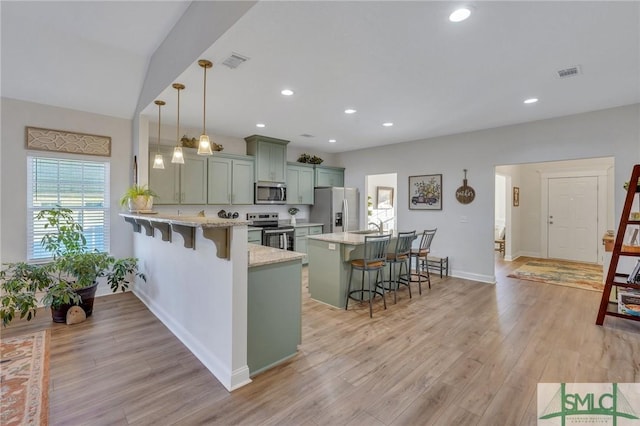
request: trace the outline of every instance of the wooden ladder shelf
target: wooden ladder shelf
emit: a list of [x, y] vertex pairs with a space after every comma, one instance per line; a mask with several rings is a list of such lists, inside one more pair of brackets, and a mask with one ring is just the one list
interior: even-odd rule
[[635, 227], [635, 229], [640, 229], [640, 220], [631, 220], [630, 216], [634, 200], [640, 193], [638, 192], [640, 176], [640, 164], [633, 166], [633, 171], [630, 179], [626, 197], [613, 248], [611, 260], [603, 292], [596, 323], [598, 325], [602, 325], [607, 315], [638, 321], [640, 321], [640, 316], [637, 316], [619, 312], [617, 303], [609, 300], [613, 286], [640, 290], [640, 283], [627, 283], [630, 274], [618, 272], [618, 264], [621, 256], [636, 257], [640, 258], [640, 245], [629, 246], [624, 244], [624, 240], [628, 227]]

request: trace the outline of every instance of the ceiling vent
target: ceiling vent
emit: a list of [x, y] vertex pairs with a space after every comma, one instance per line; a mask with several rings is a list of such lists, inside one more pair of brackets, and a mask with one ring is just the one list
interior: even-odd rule
[[305, 133], [300, 135], [302, 137], [309, 138], [313, 138], [316, 136], [309, 134]]
[[231, 55], [222, 62], [222, 64], [230, 68], [230, 69], [234, 69], [249, 59], [248, 57], [236, 53], [232, 53]]
[[559, 78], [566, 78], [576, 76], [582, 73], [579, 65], [563, 69], [557, 71], [557, 74]]

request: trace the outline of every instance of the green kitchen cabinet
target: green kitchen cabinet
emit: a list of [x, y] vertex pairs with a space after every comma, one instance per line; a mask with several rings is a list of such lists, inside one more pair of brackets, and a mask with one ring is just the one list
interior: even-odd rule
[[[310, 235], [316, 235], [322, 233], [322, 225], [316, 225], [312, 226], [299, 226], [295, 228], [295, 242], [294, 251], [301, 253], [307, 253], [307, 249], [308, 245], [307, 236]], [[303, 264], [306, 264], [308, 261], [307, 255], [303, 260]]]
[[300, 204], [313, 205], [314, 201], [314, 170], [312, 166], [308, 165], [299, 165], [295, 163], [289, 163], [287, 167], [287, 204]]
[[324, 186], [343, 187], [344, 185], [344, 168], [315, 165], [314, 167], [315, 171], [315, 187], [326, 187]]
[[257, 135], [253, 135], [244, 139], [247, 143], [247, 154], [255, 156], [255, 180], [259, 181], [282, 182], [286, 182], [286, 147], [289, 141]]
[[254, 162], [252, 159], [217, 155], [208, 158], [208, 186], [207, 200], [208, 204], [232, 204], [236, 205], [247, 204], [253, 204]]
[[260, 245], [262, 242], [262, 229], [249, 229], [248, 232], [248, 242], [251, 243]]
[[[171, 163], [173, 147], [161, 147], [149, 151], [149, 187], [158, 195], [154, 199], [154, 204], [160, 205], [183, 204], [206, 204], [207, 178], [207, 160], [194, 153], [184, 152], [185, 165]], [[152, 168], [154, 157], [158, 151], [164, 156], [165, 169], [156, 169]]]
[[185, 163], [180, 166], [180, 204], [207, 204], [207, 157], [199, 156], [197, 154], [185, 153], [184, 158]]
[[[154, 205], [168, 205], [180, 203], [180, 169], [178, 164], [171, 163], [172, 150], [162, 147], [159, 149], [150, 149], [149, 156], [149, 188], [154, 191], [157, 195], [154, 199]], [[158, 151], [164, 156], [165, 169], [156, 169], [152, 168], [154, 159]]]

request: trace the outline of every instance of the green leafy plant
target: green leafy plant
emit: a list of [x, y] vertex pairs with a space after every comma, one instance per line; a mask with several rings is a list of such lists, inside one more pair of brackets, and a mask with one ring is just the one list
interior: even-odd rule
[[288, 213], [293, 216], [295, 216], [299, 211], [299, 209], [295, 207], [292, 207], [288, 209]]
[[[0, 299], [0, 318], [5, 327], [17, 316], [30, 320], [34, 317], [39, 303], [57, 309], [65, 305], [79, 305], [82, 301], [77, 291], [94, 285], [99, 277], [105, 277], [112, 291], [126, 291], [129, 287], [129, 277], [137, 276], [146, 282], [146, 276], [138, 271], [138, 261], [134, 258], [126, 258], [118, 259], [106, 253], [88, 249], [82, 226], [75, 221], [72, 210], [59, 207], [40, 211], [36, 217], [45, 220], [44, 228], [51, 231], [42, 236], [41, 245], [52, 257], [51, 261], [41, 264], [30, 264], [26, 262], [6, 263], [0, 273], [0, 280], [2, 292]], [[40, 293], [44, 293], [40, 301], [37, 300]]]
[[145, 185], [133, 185], [129, 187], [120, 199], [120, 205], [123, 207], [127, 207], [129, 201], [135, 200], [138, 196], [149, 197], [157, 197], [157, 194]]

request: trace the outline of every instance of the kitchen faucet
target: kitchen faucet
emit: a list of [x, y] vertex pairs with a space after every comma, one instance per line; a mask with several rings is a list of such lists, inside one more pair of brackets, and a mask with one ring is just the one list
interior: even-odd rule
[[380, 234], [383, 233], [383, 223], [381, 219], [377, 219], [379, 220], [379, 223], [378, 224], [374, 222], [369, 222], [368, 225], [372, 225], [375, 226]]

